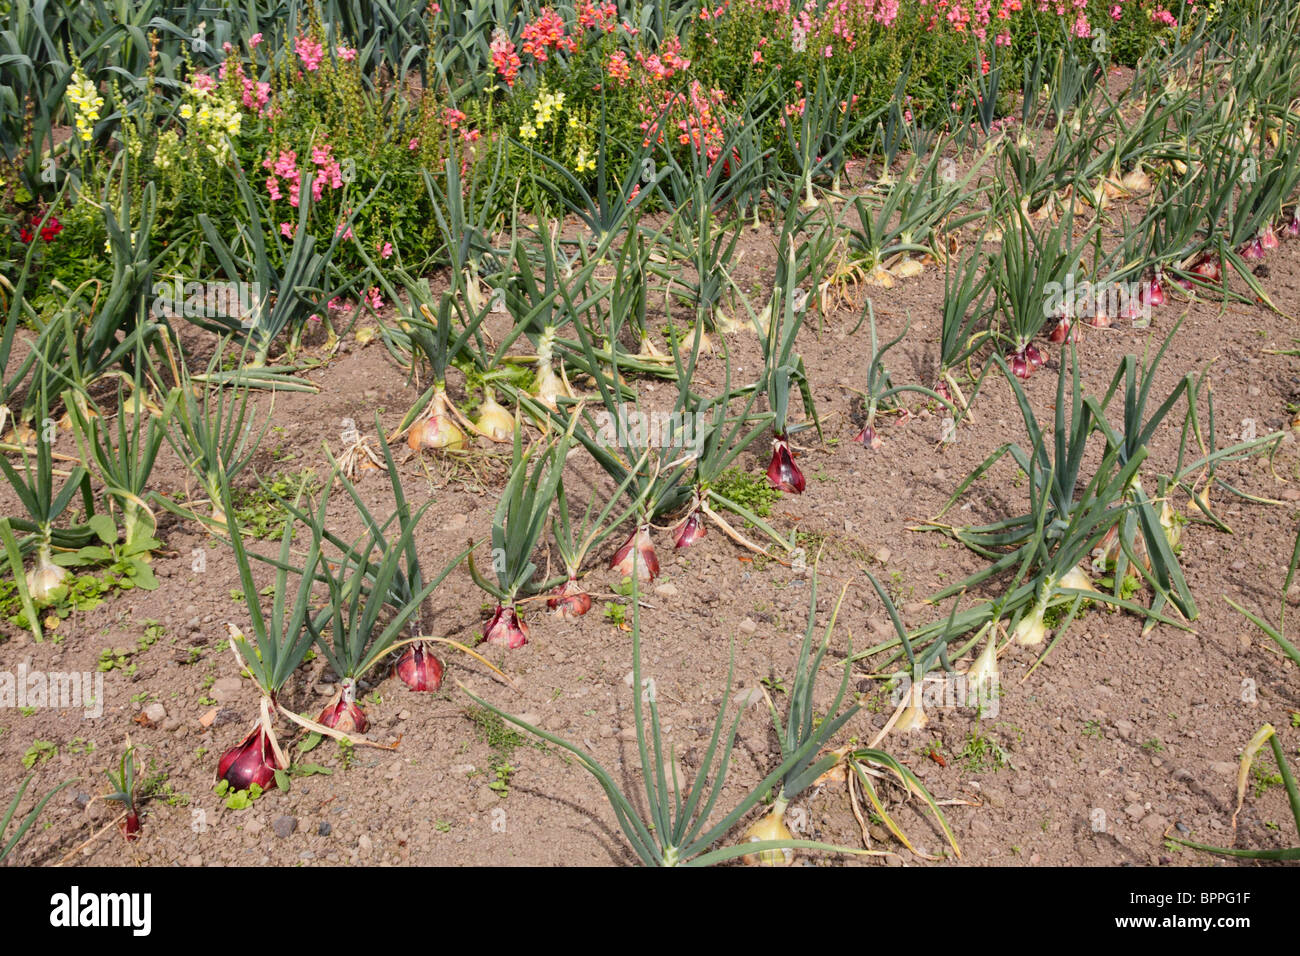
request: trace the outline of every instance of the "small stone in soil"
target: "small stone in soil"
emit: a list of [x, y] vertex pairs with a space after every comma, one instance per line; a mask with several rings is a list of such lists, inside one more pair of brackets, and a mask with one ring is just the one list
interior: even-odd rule
[[322, 821], [318, 827], [318, 835], [325, 837], [331, 836], [332, 831], [332, 825], [327, 821]]
[[297, 828], [298, 822], [294, 816], [282, 815], [275, 818], [273, 822], [272, 827], [277, 837], [285, 839], [292, 835]]

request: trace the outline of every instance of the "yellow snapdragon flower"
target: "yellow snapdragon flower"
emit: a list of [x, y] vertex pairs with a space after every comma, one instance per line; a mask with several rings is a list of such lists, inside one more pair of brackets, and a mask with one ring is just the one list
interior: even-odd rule
[[94, 123], [99, 119], [105, 101], [99, 94], [96, 85], [78, 70], [67, 89], [67, 95], [76, 108], [74, 122], [80, 139], [85, 142], [91, 141]]

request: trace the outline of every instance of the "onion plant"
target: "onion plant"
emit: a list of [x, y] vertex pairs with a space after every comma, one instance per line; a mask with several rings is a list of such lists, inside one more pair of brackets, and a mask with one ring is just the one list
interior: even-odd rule
[[[802, 206], [806, 209], [817, 208], [819, 204], [814, 192], [814, 179], [830, 173], [836, 186], [843, 166], [846, 148], [878, 119], [879, 112], [865, 113], [857, 109], [856, 73], [831, 79], [825, 62], [820, 59], [816, 78], [807, 76], [808, 84], [799, 91], [788, 90], [782, 100], [791, 105], [779, 119], [786, 134], [786, 145], [794, 158], [799, 178], [794, 192], [803, 194]], [[802, 104], [802, 109], [794, 109], [794, 103]]]
[[[789, 436], [802, 428], [816, 427], [820, 436], [820, 425], [802, 357], [793, 350], [806, 314], [809, 293], [798, 285], [799, 270], [794, 239], [787, 216], [787, 228], [782, 232], [778, 245], [777, 275], [772, 297], [772, 307], [766, 329], [754, 318], [764, 362], [761, 380], [757, 387], [766, 394], [772, 417], [772, 455], [766, 474], [772, 486], [786, 492], [801, 494], [805, 488], [805, 478], [795, 462]], [[796, 428], [788, 421], [791, 393], [796, 388], [800, 393], [805, 414], [813, 422]]]
[[[1129, 554], [1138, 555], [1144, 568], [1153, 576], [1156, 595], [1153, 608], [1158, 611], [1167, 597], [1189, 621], [1197, 617], [1198, 611], [1174, 551], [1182, 532], [1167, 498], [1156, 505], [1146, 494], [1136, 472], [1122, 496], [1134, 506], [1125, 510], [1099, 545], [1093, 563], [1094, 569], [1112, 571], [1116, 596], [1129, 572]], [[1121, 466], [1145, 452], [1151, 439], [1177, 401], [1188, 394], [1195, 377], [1188, 372], [1148, 417], [1147, 405], [1157, 368], [1182, 323], [1180, 318], [1149, 364], [1141, 364], [1136, 355], [1125, 355], [1101, 401], [1095, 405], [1093, 418], [1109, 444], [1117, 453], [1117, 463]], [[1106, 411], [1123, 386], [1122, 431], [1112, 428], [1106, 417]]]
[[494, 514], [491, 533], [492, 567], [497, 579], [495, 584], [478, 572], [472, 551], [469, 556], [469, 567], [476, 584], [498, 600], [493, 615], [484, 632], [486, 642], [515, 650], [527, 643], [529, 629], [517, 611], [516, 602], [521, 593], [536, 593], [558, 585], [560, 580], [538, 583], [532, 580], [538, 569], [532, 558], [545, 528], [548, 515], [559, 486], [572, 433], [578, 422], [574, 418], [565, 432], [533, 460], [533, 449], [523, 450], [521, 428], [515, 429], [511, 473]]
[[969, 399], [964, 395], [953, 373], [953, 369], [973, 356], [992, 331], [984, 325], [988, 317], [987, 298], [994, 287], [995, 274], [978, 245], [971, 254], [960, 259], [954, 266], [953, 256], [945, 257], [945, 292], [940, 323], [938, 372], [934, 390], [941, 398], [957, 404], [963, 412], [969, 412], [969, 401], [974, 399], [974, 391]]
[[[499, 224], [500, 215], [496, 212], [498, 191], [502, 189], [507, 171], [507, 141], [501, 140], [494, 148], [491, 162], [475, 162], [468, 180], [463, 179], [461, 161], [454, 134], [448, 133], [448, 153], [443, 166], [445, 188], [438, 185], [427, 169], [421, 173], [442, 244], [442, 258], [450, 268], [452, 291], [462, 297], [467, 313], [477, 317], [490, 304], [484, 294], [481, 274], [485, 260], [495, 260], [491, 239]], [[358, 237], [354, 243], [360, 249], [363, 244]]]
[[[528, 393], [547, 410], [574, 402], [574, 390], [568, 379], [567, 367], [601, 381], [607, 376], [603, 367], [615, 360], [629, 368], [660, 375], [665, 373], [661, 356], [636, 356], [620, 351], [617, 332], [605, 336], [605, 349], [597, 349], [589, 340], [588, 324], [598, 326], [604, 302], [617, 294], [614, 286], [595, 280], [595, 273], [619, 236], [606, 233], [594, 249], [581, 247], [572, 261], [559, 247], [558, 227], [543, 221], [535, 229], [539, 242], [534, 250], [519, 237], [517, 227], [511, 243], [515, 269], [502, 289], [505, 305], [515, 321], [513, 330], [501, 340], [488, 363], [492, 367], [503, 361], [534, 364], [537, 370]], [[639, 239], [625, 236], [615, 281], [644, 281], [635, 268], [629, 268], [631, 248]], [[506, 352], [522, 335], [535, 346], [535, 355], [525, 357], [506, 356]], [[635, 289], [621, 298], [623, 306], [635, 303]], [[562, 339], [558, 333], [572, 329], [580, 340]], [[620, 323], [627, 317], [609, 308], [610, 316]], [[630, 393], [631, 389], [617, 385], [618, 390]], [[540, 270], [534, 260], [541, 259]]]
[[1018, 378], [1026, 379], [1047, 360], [1046, 354], [1031, 342], [1050, 318], [1051, 287], [1064, 288], [1079, 272], [1084, 250], [1093, 240], [1096, 224], [1084, 231], [1082, 240], [1076, 240], [1073, 209], [1069, 207], [1055, 226], [1040, 234], [1036, 232], [1026, 213], [1018, 204], [1009, 213], [1013, 225], [1003, 234], [995, 281], [998, 309], [1005, 317], [1008, 329], [1003, 335], [1011, 351], [1008, 356], [1011, 370]]
[[805, 766], [819, 751], [824, 738], [815, 732], [724, 814], [719, 805], [744, 709], [740, 709], [728, 727], [727, 712], [731, 697], [733, 663], [711, 735], [693, 780], [678, 780], [676, 753], [664, 745], [656, 694], [642, 684], [640, 601], [639, 584], [632, 585], [632, 707], [644, 794], [644, 811], [619, 787], [614, 778], [596, 759], [578, 745], [541, 730], [465, 690], [474, 702], [526, 731], [574, 755], [579, 765], [596, 779], [610, 803], [620, 827], [637, 858], [646, 866], [707, 866], [744, 856], [798, 849], [853, 852], [815, 841], [772, 839], [719, 846], [749, 811], [798, 766]]
[[[660, 567], [652, 536], [653, 521], [659, 517], [675, 514], [686, 502], [692, 491], [686, 482], [693, 459], [692, 446], [694, 438], [679, 430], [668, 435], [644, 436], [618, 427], [617, 422], [626, 421], [628, 410], [613, 391], [604, 391], [605, 407], [597, 416], [587, 409], [546, 409], [528, 396], [520, 395], [521, 406], [539, 418], [546, 417], [585, 448], [633, 505], [634, 528], [612, 557], [609, 566], [625, 576], [635, 572], [651, 579], [658, 576]], [[597, 379], [603, 389], [608, 388], [601, 379]]]
[[120, 832], [129, 843], [139, 838], [141, 827], [138, 803], [141, 798], [139, 777], [140, 769], [137, 764], [135, 747], [129, 744], [128, 738], [128, 744], [119, 762], [119, 768], [116, 774], [106, 768], [104, 772], [112, 789], [102, 798], [108, 801], [119, 803], [124, 809], [124, 817], [118, 824]]
[[[905, 140], [909, 138], [909, 124], [905, 116], [905, 100], [911, 65], [909, 61], [897, 78], [892, 95], [883, 108], [882, 118], [876, 120], [876, 131], [873, 147], [877, 144], [882, 166], [877, 185], [887, 185], [893, 182], [890, 173], [897, 155]], [[832, 190], [838, 192], [837, 185]], [[919, 152], [929, 153], [927, 149]]]
[[[821, 641], [815, 643], [817, 575], [814, 569], [809, 586], [809, 617], [788, 695], [789, 703], [784, 722], [768, 695], [768, 705], [779, 744], [783, 765], [788, 763], [788, 768], [776, 784], [771, 809], [748, 827], [744, 835], [752, 842], [793, 840], [794, 836], [785, 823], [785, 812], [789, 805], [841, 759], [838, 754], [822, 754], [835, 734], [861, 709], [859, 703], [841, 711], [852, 668], [846, 662], [836, 695], [826, 711], [827, 717], [819, 721], [816, 714], [815, 695], [817, 678], [827, 652], [848, 584], [841, 591]], [[745, 863], [769, 865], [789, 865], [794, 859], [793, 849], [747, 855]], [[803, 753], [792, 761], [787, 758]]]
[[[1255, 759], [1265, 743], [1269, 744], [1284, 787], [1298, 836], [1300, 836], [1300, 788], [1297, 783], [1275, 729], [1271, 724], [1265, 724], [1246, 745], [1241, 756], [1237, 780], [1237, 801], [1233, 819], [1235, 832], [1236, 813], [1240, 811], [1250, 779], [1250, 771]], [[1173, 837], [1176, 843], [1216, 855], [1242, 859], [1250, 859], [1276, 861], [1291, 861], [1300, 860], [1300, 844], [1290, 847], [1276, 849], [1258, 850], [1218, 847]]]
[[329, 600], [326, 620], [308, 618], [307, 623], [319, 649], [339, 679], [339, 688], [316, 719], [319, 724], [347, 733], [365, 734], [370, 722], [356, 700], [357, 682], [393, 650], [407, 624], [418, 617], [422, 603], [458, 563], [457, 561], [392, 614], [384, 614], [408, 551], [413, 545], [413, 534], [417, 523], [434, 499], [430, 500], [402, 525], [398, 538], [391, 540], [385, 535], [397, 514], [385, 526], [370, 526], [362, 537], [354, 542], [326, 578]]
[[[395, 634], [389, 635], [388, 651], [406, 647], [394, 663], [394, 674], [415, 691], [437, 691], [441, 685], [444, 667], [428, 645], [440, 642], [477, 656], [457, 642], [426, 635], [426, 611], [432, 594], [469, 553], [469, 547], [460, 553], [431, 581], [426, 584], [415, 541], [416, 527], [432, 501], [413, 512], [401, 483], [400, 474], [387, 443], [382, 444], [384, 470], [390, 481], [395, 511], [383, 522], [370, 510], [361, 494], [328, 450], [324, 449], [367, 532], [351, 543], [317, 521], [317, 517], [285, 499], [279, 499], [289, 513], [339, 550], [341, 555], [333, 574], [318, 573], [317, 578], [331, 591], [362, 594], [367, 615], [375, 601], [385, 605], [418, 635], [407, 641], [397, 641]], [[345, 681], [351, 669], [351, 687], [383, 657], [356, 624], [362, 619], [353, 613], [331, 635], [347, 632], [350, 636], [335, 654], [342, 666], [335, 671]], [[374, 425], [380, 429], [378, 414]], [[342, 711], [352, 712], [345, 704]]]
[[[1193, 384], [1189, 384], [1188, 406], [1174, 473], [1159, 478], [1161, 495], [1170, 486], [1176, 485], [1186, 491], [1202, 517], [1219, 530], [1231, 533], [1230, 529], [1214, 511], [1209, 500], [1212, 488], [1219, 487], [1238, 497], [1258, 503], [1279, 504], [1269, 499], [1256, 497], [1232, 485], [1218, 474], [1218, 466], [1224, 462], [1240, 460], [1268, 450], [1270, 462], [1280, 446], [1284, 436], [1282, 430], [1248, 439], [1219, 449], [1212, 388], [1208, 379], [1210, 369], [1208, 365]], [[1193, 442], [1201, 453], [1200, 458], [1187, 463], [1186, 456]], [[1201, 422], [1201, 398], [1205, 399], [1205, 423]]]
[[[320, 530], [324, 524], [329, 493], [323, 494], [300, 571], [289, 562], [296, 521], [285, 521], [269, 612], [263, 610], [261, 592], [253, 578], [250, 561], [230, 496], [230, 484], [223, 476], [219, 483], [222, 509], [226, 514], [226, 531], [236, 559], [242, 596], [249, 613], [252, 638], [234, 623], [227, 623], [231, 649], [240, 672], [248, 675], [260, 691], [259, 717], [241, 742], [224, 753], [218, 762], [217, 777], [235, 791], [286, 788], [289, 760], [275, 734], [273, 718], [276, 709], [296, 723], [303, 724], [305, 720], [283, 706], [279, 696], [290, 677], [306, 657], [331, 609], [313, 612], [313, 586], [324, 560]], [[307, 722], [307, 726], [347, 740], [347, 735]], [[296, 591], [290, 592], [291, 575], [298, 578]]]
[[961, 179], [952, 171], [951, 160], [936, 148], [926, 157], [912, 156], [898, 181], [889, 185], [882, 199], [869, 194], [855, 197], [852, 204], [853, 218], [846, 223], [850, 253], [855, 267], [866, 284], [890, 288], [897, 279], [917, 276], [923, 271], [922, 256], [943, 256], [940, 237], [943, 230], [953, 230], [979, 216], [975, 212], [955, 214], [961, 202], [980, 192], [970, 186], [992, 150], [981, 150]]
[[555, 588], [546, 605], [562, 618], [571, 619], [586, 614], [592, 606], [592, 598], [579, 583], [582, 567], [590, 553], [611, 533], [637, 511], [637, 501], [627, 501], [622, 511], [616, 513], [616, 506], [623, 501], [629, 487], [636, 479], [636, 472], [629, 470], [622, 482], [597, 511], [597, 504], [602, 497], [597, 489], [592, 491], [580, 520], [574, 520], [562, 475], [556, 487], [556, 509], [551, 521], [552, 538], [565, 570], [566, 580]]
[[[1050, 431], [1039, 424], [1013, 371], [998, 356], [994, 356], [1011, 384], [1022, 411], [1031, 451], [1011, 442], [997, 449], [960, 484], [944, 511], [1006, 454], [1026, 476], [1030, 503], [1027, 513], [981, 526], [958, 530], [931, 522], [994, 563], [931, 597], [934, 602], [968, 590], [994, 576], [1020, 568], [1018, 579], [999, 602], [987, 602], [952, 617], [946, 635], [965, 633], [988, 622], [994, 612], [1009, 614], [1012, 637], [1020, 644], [1039, 645], [1046, 639], [1048, 609], [1064, 604], [1070, 605], [1071, 611], [1057, 630], [1058, 641], [1086, 599], [1131, 611], [1145, 619], [1178, 625], [1155, 610], [1115, 595], [1097, 591], [1079, 565], [1135, 504], [1124, 500], [1149, 450], [1143, 445], [1127, 456], [1115, 443], [1108, 443], [1090, 478], [1084, 479], [1083, 464], [1091, 459], [1087, 445], [1098, 425], [1099, 406], [1081, 391], [1076, 355], [1068, 377], [1063, 369], [1058, 381], [1053, 427]], [[929, 626], [912, 635], [912, 640], [933, 639], [940, 629]], [[1158, 574], [1146, 578], [1161, 593]]]
[[35, 806], [20, 821], [12, 835], [6, 842], [4, 835], [14, 817], [35, 774], [30, 774], [23, 780], [0, 820], [0, 863], [4, 862], [30, 830], [45, 807], [52, 798], [76, 780], [65, 781], [55, 787], [37, 802]]
[[891, 376], [884, 363], [885, 354], [905, 337], [910, 326], [910, 320], [897, 336], [883, 345], [879, 345], [873, 305], [868, 298], [866, 311], [869, 318], [871, 359], [868, 365], [865, 391], [846, 386], [841, 386], [862, 395], [865, 420], [862, 428], [853, 440], [873, 450], [878, 450], [883, 444], [875, 426], [878, 412], [897, 413], [906, 412], [897, 403], [896, 396], [906, 392], [915, 392], [936, 400], [955, 412], [950, 401], [937, 391], [917, 384], [894, 385]]
[[[49, 392], [43, 387], [36, 387], [36, 403], [41, 429], [32, 451], [20, 444], [21, 469], [15, 466], [6, 455], [0, 455], [0, 470], [28, 517], [9, 517], [8, 524], [14, 529], [25, 533], [25, 537], [17, 546], [19, 551], [35, 546], [35, 566], [25, 573], [24, 590], [36, 604], [43, 604], [55, 599], [68, 574], [64, 565], [75, 562], [75, 554], [65, 550], [56, 556], [54, 549], [78, 548], [86, 544], [101, 530], [104, 519], [111, 528], [111, 519], [96, 513], [87, 469], [79, 464], [66, 474], [61, 484], [56, 483], [52, 446], [56, 425], [49, 417]], [[55, 524], [68, 509], [80, 491], [87, 515], [86, 521], [67, 528], [56, 528]], [[23, 574], [22, 564], [10, 555], [11, 570], [17, 578]], [[33, 627], [38, 628], [38, 622], [31, 620]]]
[[736, 158], [743, 128], [753, 122], [761, 122], [761, 118], [747, 111], [744, 123], [729, 124], [720, 148], [725, 159], [713, 160], [696, 148], [689, 151], [689, 161], [682, 163], [671, 150], [664, 150], [664, 167], [659, 173], [659, 190], [666, 206], [674, 212], [666, 227], [655, 238], [662, 238], [664, 264], [651, 266], [650, 271], [666, 282], [667, 296], [682, 298], [693, 311], [695, 320], [720, 333], [734, 332], [738, 325], [723, 311], [723, 300], [730, 286], [730, 275], [744, 228], [744, 220], [724, 215], [724, 206], [735, 198], [747, 175], [763, 158], [752, 154], [741, 164]]
[[1263, 301], [1268, 299], [1248, 262], [1262, 259], [1279, 244], [1274, 225], [1281, 217], [1284, 204], [1291, 200], [1300, 181], [1300, 135], [1292, 133], [1284, 123], [1282, 141], [1276, 151], [1270, 156], [1266, 138], [1258, 135], [1256, 152], [1243, 158], [1233, 156], [1230, 162], [1242, 163], [1240, 177], [1241, 183], [1227, 214], [1225, 228], [1226, 248], [1224, 258]]
[[999, 60], [997, 43], [988, 46], [989, 53], [986, 58], [982, 48], [977, 48], [970, 90], [974, 98], [974, 110], [976, 119], [984, 135], [988, 136], [992, 130], [998, 107], [998, 102], [1002, 79], [1003, 67]]
[[[887, 752], [875, 746], [890, 728], [906, 733], [922, 730], [929, 723], [923, 705], [922, 687], [925, 673], [939, 663], [949, 672], [953, 670], [948, 658], [947, 638], [959, 633], [954, 626], [955, 608], [946, 622], [938, 622], [943, 631], [924, 655], [918, 655], [904, 627], [896, 606], [878, 579], [868, 571], [868, 577], [889, 617], [909, 666], [910, 677], [906, 698], [901, 703], [895, 716], [869, 747], [859, 748], [851, 745], [836, 753], [846, 764], [845, 774], [855, 815], [859, 819], [856, 790], [860, 788], [874, 812], [905, 847], [918, 855], [933, 859], [911, 843], [904, 832], [886, 811], [877, 793], [873, 778], [889, 774], [909, 792], [921, 796], [955, 854], [960, 859], [961, 852], [954, 835], [938, 804], [913, 773]], [[997, 692], [997, 688], [986, 684], [979, 690], [974, 702], [978, 704]], [[860, 657], [874, 654], [875, 648], [858, 655], [849, 654], [846, 668]]]
[[[430, 384], [388, 438], [389, 442], [405, 439], [412, 450], [457, 451], [466, 446], [466, 432], [481, 433], [477, 426], [451, 401], [446, 389], [447, 370], [452, 360], [462, 353], [488, 313], [487, 307], [471, 316], [464, 309], [459, 298], [447, 291], [435, 297], [427, 279], [413, 277], [398, 265], [395, 272], [410, 301], [410, 312], [399, 320], [398, 328], [384, 328], [385, 340], [401, 340], [411, 356], [411, 376], [417, 376], [422, 356], [431, 370]], [[376, 273], [390, 296], [396, 298], [395, 291], [381, 274]], [[464, 320], [456, 330], [455, 316]]]
[[[196, 383], [182, 362], [177, 362], [168, 349], [173, 374], [181, 393], [173, 419], [168, 424], [167, 440], [174, 450], [203, 486], [211, 507], [208, 523], [218, 528], [224, 526], [228, 517], [223, 507], [222, 484], [233, 480], [250, 464], [263, 437], [270, 426], [275, 397], [265, 415], [259, 416], [257, 407], [251, 403], [254, 384], [248, 381], [240, 381], [228, 386], [204, 387]], [[219, 347], [209, 362], [209, 372], [220, 369], [226, 349]], [[257, 425], [260, 416], [263, 420], [259, 431]]]
[[1294, 664], [1300, 667], [1300, 649], [1285, 636], [1285, 615], [1287, 603], [1285, 595], [1289, 592], [1300, 564], [1300, 534], [1297, 534], [1291, 558], [1283, 585], [1277, 626], [1274, 625], [1225, 596], [1225, 602], [1262, 630]]
[[[718, 487], [719, 481], [738, 456], [771, 427], [774, 413], [757, 411], [754, 406], [760, 393], [757, 389], [748, 389], [745, 404], [733, 411], [733, 404], [746, 389], [732, 389], [730, 355], [725, 355], [723, 388], [719, 394], [706, 398], [695, 396], [686, 389], [682, 390], [678, 405], [682, 420], [694, 422], [693, 444], [694, 472], [691, 478], [691, 498], [684, 514], [672, 532], [676, 549], [687, 547], [707, 535], [707, 522], [711, 522], [735, 542], [755, 552], [766, 554], [766, 550], [738, 531], [720, 512], [726, 511], [739, 516], [786, 551], [794, 550], [793, 535], [788, 541], [749, 508], [723, 495]], [[679, 381], [689, 380], [683, 369]]]
[[105, 409], [97, 407], [87, 392], [65, 392], [65, 404], [71, 418], [82, 460], [94, 469], [94, 473], [122, 514], [123, 544], [127, 554], [147, 553], [159, 545], [154, 538], [156, 521], [147, 502], [147, 483], [167, 433], [168, 425], [182, 396], [179, 386], [170, 389], [160, 408], [147, 399], [143, 362], [138, 362], [127, 386], [124, 372], [118, 376], [116, 428], [110, 427]]

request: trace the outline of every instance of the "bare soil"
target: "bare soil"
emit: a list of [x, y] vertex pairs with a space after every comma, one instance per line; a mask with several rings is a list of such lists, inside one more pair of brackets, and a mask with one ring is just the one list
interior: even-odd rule
[[[333, 772], [300, 778], [242, 811], [228, 811], [212, 790], [217, 759], [245, 735], [257, 714], [257, 694], [223, 649], [227, 621], [248, 626], [232, 552], [196, 525], [167, 516], [162, 519], [157, 591], [124, 592], [66, 621], [43, 643], [4, 623], [0, 664], [5, 670], [95, 671], [102, 649], [135, 646], [147, 620], [163, 623], [163, 639], [129, 658], [137, 670], [106, 673], [104, 716], [85, 720], [79, 710], [0, 711], [0, 794], [11, 794], [27, 771], [21, 761], [36, 740], [57, 743], [58, 754], [37, 764], [33, 794], [74, 776], [12, 859], [18, 864], [166, 865], [423, 864], [623, 864], [634, 860], [597, 783], [554, 747], [516, 746], [506, 794], [491, 788], [497, 756], [456, 683], [585, 747], [634, 794], [642, 792], [631, 720], [630, 635], [603, 618], [601, 601], [579, 622], [560, 622], [533, 605], [531, 643], [515, 652], [481, 649], [518, 682], [511, 690], [470, 658], [450, 652], [443, 691], [417, 695], [381, 668], [362, 689], [374, 740], [396, 743], [392, 750], [357, 747], [349, 761], [329, 740], [302, 758]], [[962, 852], [958, 861], [929, 817], [889, 784], [881, 791], [917, 854], [867, 820], [874, 857], [813, 856], [808, 862], [853, 865], [972, 864], [1212, 865], [1215, 859], [1168, 843], [1169, 836], [1262, 849], [1294, 843], [1282, 787], [1249, 795], [1232, 831], [1238, 755], [1262, 723], [1274, 724], [1289, 755], [1299, 746], [1300, 681], [1293, 666], [1224, 597], [1276, 619], [1300, 501], [1300, 455], [1290, 427], [1300, 385], [1290, 320], [1300, 309], [1300, 242], [1289, 242], [1268, 256], [1265, 285], [1284, 317], [1258, 305], [1191, 302], [1174, 292], [1149, 329], [1086, 330], [1079, 352], [1084, 384], [1096, 395], [1104, 391], [1122, 355], [1155, 348], [1179, 316], [1187, 315], [1159, 372], [1156, 395], [1209, 365], [1221, 445], [1244, 429], [1286, 432], [1276, 457], [1225, 465], [1219, 476], [1242, 491], [1277, 503], [1253, 503], [1218, 489], [1211, 498], [1232, 534], [1192, 520], [1183, 537], [1182, 564], [1201, 612], [1189, 631], [1160, 626], [1143, 638], [1138, 618], [1093, 610], [1080, 619], [1027, 681], [1038, 652], [1014, 647], [1003, 657], [999, 712], [978, 723], [969, 709], [939, 709], [923, 733], [887, 735], [883, 744], [941, 801]], [[818, 620], [823, 626], [844, 583], [848, 588], [833, 645], [838, 656], [888, 638], [893, 630], [863, 572], [870, 570], [891, 589], [910, 627], [948, 612], [922, 599], [985, 565], [984, 560], [942, 535], [913, 529], [938, 513], [963, 477], [1003, 442], [1024, 440], [1023, 422], [1007, 381], [990, 374], [955, 442], [940, 444], [943, 413], [916, 400], [905, 420], [886, 417], [878, 452], [854, 443], [856, 400], [871, 355], [858, 309], [843, 307], [808, 322], [799, 340], [825, 431], [797, 436], [807, 493], [778, 500], [771, 520], [822, 545]], [[655, 539], [664, 571], [644, 595], [643, 673], [655, 679], [665, 732], [685, 772], [698, 767], [735, 656], [731, 706], [746, 706], [722, 807], [739, 798], [780, 760], [759, 681], [790, 676], [808, 613], [809, 578], [788, 566], [752, 556], [715, 530], [689, 550], [675, 553], [665, 532]], [[391, 430], [417, 396], [377, 339], [361, 347], [350, 337], [326, 364], [306, 374], [321, 392], [257, 397], [272, 423], [255, 466], [260, 475], [328, 468], [322, 442], [338, 454], [340, 419], [353, 416], [372, 437], [375, 412]], [[456, 457], [412, 459], [396, 448], [404, 484], [416, 504], [434, 499], [417, 539], [424, 568], [441, 569], [466, 543], [486, 536], [507, 460], [498, 446]], [[870, 292], [882, 338], [909, 333], [888, 358], [895, 381], [933, 385], [943, 274], [932, 265], [923, 276]], [[96, 798], [129, 737], [174, 796], [146, 804], [141, 839], [128, 844], [109, 826], [117, 809]], [[473, 644], [490, 607], [462, 567], [435, 593], [429, 632]], [[864, 837], [842, 782], [803, 794], [808, 838], [861, 847]], [[949, 514], [954, 523], [981, 523], [1023, 512], [1028, 492], [1005, 463]], [[864, 665], [853, 681], [868, 703], [841, 735], [865, 744], [883, 727], [893, 708]], [[305, 664], [288, 686], [288, 707], [316, 712], [334, 689], [321, 659]], [[773, 266], [770, 236], [748, 236], [737, 281], [769, 288]], [[1040, 420], [1050, 421], [1061, 350], [1049, 345], [1052, 358], [1025, 386]], [[179, 501], [201, 494], [168, 449], [151, 485]], [[1152, 442], [1147, 475], [1170, 469], [1177, 451], [1179, 421], [1170, 421]], [[734, 377], [744, 380], [760, 360], [752, 334], [730, 337]], [[329, 518], [345, 538], [362, 530], [345, 494], [334, 494]], [[617, 533], [592, 563], [588, 590], [605, 593], [618, 581], [605, 567]], [[387, 515], [388, 481], [373, 472], [360, 484], [372, 509]], [[741, 468], [762, 475], [769, 452], [762, 440], [741, 457]], [[701, 380], [721, 385], [723, 365], [716, 356], [702, 359]], [[142, 716], [150, 702], [166, 708], [160, 725]], [[835, 689], [828, 673], [818, 701], [827, 706]], [[18, 502], [3, 488], [0, 509], [14, 514]], [[56, 450], [73, 453], [73, 439], [61, 432]]]

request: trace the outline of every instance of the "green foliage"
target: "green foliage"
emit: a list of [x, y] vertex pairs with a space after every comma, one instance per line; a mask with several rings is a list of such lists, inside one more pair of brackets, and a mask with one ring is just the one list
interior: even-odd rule
[[715, 480], [712, 487], [722, 496], [742, 506], [760, 517], [768, 517], [771, 512], [771, 506], [781, 498], [781, 491], [771, 486], [764, 476], [756, 476], [734, 468], [725, 471]]
[[255, 538], [263, 539], [282, 536], [291, 518], [285, 500], [294, 500], [300, 495], [314, 497], [321, 489], [323, 484], [313, 468], [305, 468], [298, 472], [280, 472], [255, 487], [236, 494], [234, 514], [242, 529]]

